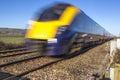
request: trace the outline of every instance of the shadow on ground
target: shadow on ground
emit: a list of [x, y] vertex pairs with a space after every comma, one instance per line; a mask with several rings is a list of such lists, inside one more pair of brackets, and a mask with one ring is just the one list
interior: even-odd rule
[[104, 80], [110, 80], [110, 78], [103, 78], [105, 79], [101, 79]]
[[[11, 76], [15, 76], [14, 75], [4, 72], [0, 72], [0, 80], [2, 80]], [[20, 77], [22, 78], [19, 77], [17, 77], [13, 80], [29, 80], [31, 79]]]

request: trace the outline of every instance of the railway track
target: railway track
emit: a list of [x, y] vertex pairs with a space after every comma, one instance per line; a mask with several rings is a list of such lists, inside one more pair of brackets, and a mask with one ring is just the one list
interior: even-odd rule
[[[34, 56], [34, 52], [38, 51], [34, 49], [35, 50], [27, 50], [23, 51], [23, 49], [20, 53], [20, 51], [19, 52], [17, 48], [17, 52], [4, 54], [2, 55], [0, 55], [0, 67], [4, 66], [7, 65], [5, 66], [12, 64], [20, 62], [27, 60], [29, 60], [29, 58], [31, 59], [35, 57], [36, 58], [37, 57], [36, 54]], [[18, 49], [20, 50], [22, 49]], [[12, 49], [11, 51], [13, 51]], [[28, 59], [26, 59], [27, 57]], [[16, 51], [16, 50], [15, 49], [15, 51]], [[8, 52], [9, 52], [9, 51], [8, 50]], [[31, 56], [32, 56], [32, 57], [31, 58]]]
[[9, 50], [0, 51], [0, 54], [3, 54], [12, 52], [23, 51], [28, 49], [26, 48], [21, 48], [17, 49], [13, 49]]
[[[56, 58], [53, 60], [42, 65], [35, 67], [23, 72], [16, 75], [11, 76], [3, 79], [4, 80], [16, 80], [14, 79], [19, 78], [23, 76], [28, 74], [37, 70], [39, 70], [54, 64], [67, 59], [72, 58], [80, 54], [85, 52], [86, 51], [90, 49], [91, 48], [87, 48], [87, 49], [82, 50], [78, 52], [76, 52], [73, 54], [67, 55], [61, 58]], [[13, 65], [14, 63], [14, 65], [19, 63], [19, 64], [23, 62], [32, 60], [37, 59], [43, 58], [43, 56], [39, 55], [38, 56], [27, 58], [22, 60], [18, 60], [13, 62], [10, 62], [5, 64], [1, 64], [0, 67], [0, 68], [8, 66], [6, 67], [8, 67]], [[46, 58], [45, 55], [44, 58]], [[48, 57], [47, 56], [47, 58], [48, 58]], [[33, 65], [34, 65], [34, 64], [33, 63]]]
[[28, 50], [24, 51], [18, 52], [6, 54], [1, 55], [0, 58], [2, 58], [14, 56], [27, 54], [32, 53], [38, 51], [36, 50]]
[[24, 59], [14, 61], [3, 64], [0, 64], [0, 68], [3, 67], [7, 66], [18, 63], [25, 61], [27, 61], [38, 58], [43, 57], [44, 56], [39, 55], [37, 56], [36, 56]]

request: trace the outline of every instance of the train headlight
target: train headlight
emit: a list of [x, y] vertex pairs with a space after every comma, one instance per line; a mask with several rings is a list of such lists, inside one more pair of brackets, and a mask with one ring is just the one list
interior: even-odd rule
[[57, 39], [55, 38], [51, 39], [48, 39], [48, 43], [57, 43]]
[[64, 27], [59, 27], [57, 31], [57, 35], [59, 35], [63, 33], [65, 30], [66, 32], [67, 26], [62, 26]]

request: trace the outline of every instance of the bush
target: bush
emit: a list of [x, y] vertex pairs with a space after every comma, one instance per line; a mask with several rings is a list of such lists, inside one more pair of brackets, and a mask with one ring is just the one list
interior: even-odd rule
[[22, 48], [24, 44], [24, 43], [19, 44], [15, 44], [9, 43], [0, 42], [0, 50], [7, 50], [11, 49]]
[[2, 42], [0, 42], [0, 50], [4, 50], [5, 48], [5, 44]]
[[114, 62], [120, 64], [120, 50], [117, 50], [116, 54], [115, 52]]

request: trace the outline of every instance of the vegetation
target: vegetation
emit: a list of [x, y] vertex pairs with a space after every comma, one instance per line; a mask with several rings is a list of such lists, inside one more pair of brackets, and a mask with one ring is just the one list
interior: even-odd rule
[[24, 46], [24, 37], [22, 36], [12, 36], [4, 35], [0, 35], [0, 50], [6, 50], [13, 49], [20, 48]]
[[21, 29], [9, 28], [0, 28], [0, 50], [13, 49], [20, 48], [24, 46], [24, 41], [25, 29]]
[[0, 36], [0, 41], [6, 43], [19, 44], [24, 42], [24, 37], [20, 36]]
[[0, 28], [0, 41], [5, 43], [9, 43], [16, 44], [23, 43], [24, 40], [23, 40], [25, 33], [25, 29], [21, 29], [11, 28]]
[[22, 48], [24, 45], [24, 43], [20, 44], [16, 44], [8, 43], [0, 42], [0, 50], [7, 50], [11, 49]]
[[114, 62], [120, 64], [120, 50], [117, 50], [116, 54], [115, 52]]

